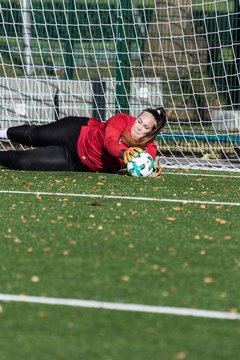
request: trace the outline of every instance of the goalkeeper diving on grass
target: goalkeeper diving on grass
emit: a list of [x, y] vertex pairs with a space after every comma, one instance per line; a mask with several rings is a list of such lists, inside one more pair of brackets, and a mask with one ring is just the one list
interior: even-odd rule
[[0, 130], [0, 138], [10, 140], [11, 142], [29, 146], [30, 148], [26, 150], [16, 150], [0, 151], [0, 166], [6, 167], [10, 169], [21, 170], [62, 171], [81, 171], [104, 172], [115, 172], [126, 167], [127, 163], [144, 150], [155, 159], [157, 152], [157, 148], [154, 140], [164, 127], [166, 122], [166, 114], [163, 107], [155, 109], [146, 109], [136, 118], [130, 115], [124, 113], [120, 113], [111, 117], [104, 122], [94, 118], [78, 117], [72, 116], [63, 118], [54, 122], [43, 125], [22, 125]]

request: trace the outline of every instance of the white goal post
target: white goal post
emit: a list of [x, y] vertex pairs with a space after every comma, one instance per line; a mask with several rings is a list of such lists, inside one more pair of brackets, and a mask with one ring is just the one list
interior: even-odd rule
[[[137, 115], [146, 107], [158, 107], [162, 105], [166, 108], [168, 120], [166, 127], [157, 139], [162, 167], [224, 170], [229, 171], [240, 171], [240, 96], [240, 0], [50, 0], [2, 0], [0, 7], [0, 127], [7, 127], [18, 124], [31, 123], [39, 124], [54, 121], [64, 116], [74, 115], [98, 117], [103, 121], [112, 115], [121, 111]], [[14, 144], [0, 140], [0, 149], [14, 148]]]

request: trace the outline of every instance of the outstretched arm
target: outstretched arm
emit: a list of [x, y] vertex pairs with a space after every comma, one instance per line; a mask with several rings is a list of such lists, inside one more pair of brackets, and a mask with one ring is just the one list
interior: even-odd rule
[[105, 132], [104, 146], [107, 151], [112, 155], [115, 157], [124, 159], [123, 158], [123, 154], [126, 149], [126, 146], [121, 142], [121, 138], [122, 134], [126, 129], [128, 125], [129, 121], [129, 119], [127, 115], [123, 114], [119, 114], [114, 116], [108, 120]]

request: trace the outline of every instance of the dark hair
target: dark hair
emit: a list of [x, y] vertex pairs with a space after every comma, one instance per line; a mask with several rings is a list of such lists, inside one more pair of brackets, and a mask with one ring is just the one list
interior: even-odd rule
[[141, 114], [145, 113], [149, 113], [154, 119], [156, 122], [156, 126], [160, 132], [165, 125], [166, 123], [166, 113], [164, 108], [162, 107], [160, 107], [155, 109], [149, 108], [144, 109], [142, 113]]
[[131, 134], [123, 134], [123, 138], [126, 145], [131, 146], [135, 146], [144, 147], [146, 146], [155, 139], [157, 135], [161, 132], [164, 127], [166, 123], [166, 112], [164, 108], [160, 107], [155, 109], [149, 108], [144, 109], [139, 116], [144, 113], [147, 113], [155, 120], [156, 124], [153, 129], [149, 134], [138, 140], [133, 139], [130, 135]]

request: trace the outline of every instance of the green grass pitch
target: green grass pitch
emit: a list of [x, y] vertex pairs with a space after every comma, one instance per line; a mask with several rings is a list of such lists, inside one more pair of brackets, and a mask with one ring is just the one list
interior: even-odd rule
[[[240, 313], [240, 289], [239, 285], [240, 255], [239, 247], [240, 219], [240, 178], [239, 174], [199, 173], [195, 172], [170, 174], [166, 171], [158, 178], [134, 178], [123, 175], [81, 173], [25, 172], [0, 169], [0, 239], [0, 293], [56, 298], [95, 300], [117, 303], [124, 303], [210, 310]], [[240, 347], [240, 320], [231, 320], [86, 308], [15, 302], [0, 302], [0, 360], [81, 360], [201, 360], [238, 359]], [[178, 200], [192, 200], [188, 204]], [[90, 193], [101, 197], [89, 197]], [[167, 200], [156, 202], [154, 198]]]

